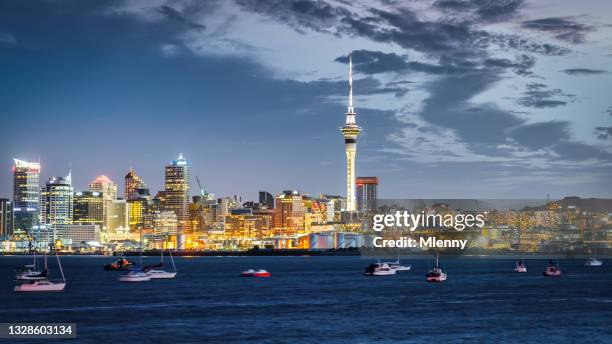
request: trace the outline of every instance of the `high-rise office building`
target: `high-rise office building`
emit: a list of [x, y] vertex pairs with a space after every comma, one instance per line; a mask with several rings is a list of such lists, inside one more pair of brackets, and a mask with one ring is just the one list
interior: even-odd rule
[[102, 193], [94, 191], [84, 191], [75, 193], [73, 207], [73, 223], [78, 224], [94, 224], [102, 228], [104, 221], [104, 201]]
[[73, 188], [71, 184], [71, 173], [66, 177], [52, 177], [47, 181], [45, 194], [46, 196], [46, 223], [53, 232], [53, 239], [62, 238], [63, 232], [65, 225], [72, 224], [73, 214]]
[[346, 168], [346, 211], [353, 211], [357, 210], [355, 186], [355, 168], [356, 146], [357, 138], [361, 129], [356, 123], [356, 114], [353, 105], [352, 78], [352, 57], [349, 55], [349, 101], [345, 124], [341, 129], [345, 142]]
[[377, 209], [377, 195], [378, 177], [356, 177], [356, 187], [358, 210], [361, 211], [367, 211], [372, 212]]
[[4, 236], [13, 235], [13, 203], [8, 199], [0, 198], [0, 237]]
[[17, 159], [14, 159], [13, 172], [14, 181], [13, 196], [13, 204], [14, 220], [13, 227], [15, 233], [25, 233], [31, 231], [34, 226], [38, 223], [39, 203], [39, 196], [40, 188], [39, 183], [40, 163], [36, 162], [29, 162]]
[[189, 193], [190, 189], [189, 184], [189, 170], [190, 164], [180, 153], [178, 158], [165, 167], [165, 171], [164, 210], [173, 211], [177, 217], [179, 233], [180, 234], [189, 230]]
[[126, 200], [118, 199], [113, 201], [111, 205], [111, 209], [109, 212], [111, 215], [109, 219], [108, 224], [107, 231], [112, 233], [114, 232], [118, 232], [118, 230], [125, 230], [129, 228], [129, 205]]
[[144, 228], [146, 215], [152, 210], [152, 202], [150, 194], [149, 189], [143, 188], [141, 189], [136, 189], [134, 190], [132, 199], [127, 201], [128, 207], [128, 222], [130, 230], [134, 232]]
[[274, 231], [276, 236], [291, 236], [303, 231], [305, 227], [304, 222], [305, 207], [303, 197], [298, 193], [300, 192], [293, 190], [295, 191], [285, 191], [275, 199], [274, 220]]
[[124, 200], [130, 200], [136, 197], [134, 193], [136, 189], [141, 189], [146, 188], [145, 184], [139, 176], [135, 172], [131, 167], [129, 171], [126, 175], [124, 179]]
[[112, 215], [109, 211], [111, 207], [112, 202], [117, 199], [117, 185], [105, 175], [100, 175], [93, 180], [88, 186], [88, 191], [98, 192], [102, 194], [103, 200], [103, 207], [104, 219], [103, 224], [101, 227], [103, 231], [108, 227], [108, 223], [109, 219]]
[[273, 195], [265, 191], [259, 191], [259, 203], [266, 206], [269, 210], [274, 208], [274, 203], [275, 203]]

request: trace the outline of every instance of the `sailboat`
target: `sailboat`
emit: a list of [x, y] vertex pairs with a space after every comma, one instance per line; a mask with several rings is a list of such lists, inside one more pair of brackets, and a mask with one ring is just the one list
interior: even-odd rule
[[548, 263], [546, 270], [543, 273], [544, 276], [549, 277], [557, 277], [561, 276], [561, 271], [558, 267], [556, 262], [549, 258]]
[[16, 273], [15, 279], [18, 281], [26, 281], [39, 280], [43, 280], [47, 278], [47, 270], [39, 271], [37, 270], [36, 251], [36, 247], [34, 247], [33, 254], [33, 264], [29, 264], [24, 266], [18, 271]]
[[593, 250], [595, 251], [594, 253], [595, 257], [590, 258], [586, 261], [585, 265], [588, 266], [602, 266], [603, 264], [603, 262], [602, 261], [597, 259], [597, 255], [596, 248]]
[[143, 264], [142, 259], [142, 228], [140, 231], [140, 263], [139, 267], [128, 268], [128, 273], [120, 276], [118, 280], [122, 282], [142, 282], [151, 280], [151, 276], [142, 268]]
[[443, 272], [439, 264], [439, 253], [436, 253], [436, 264], [434, 268], [429, 271], [426, 275], [426, 281], [429, 282], [442, 282], [446, 280], [447, 278], [447, 274]]
[[397, 260], [392, 262], [385, 262], [382, 264], [388, 264], [389, 268], [396, 271], [410, 271], [411, 269], [411, 265], [401, 265], [400, 262], [400, 253], [399, 248], [398, 246], [397, 255]]
[[[153, 266], [145, 267], [144, 271], [153, 279], [171, 279], [175, 277], [177, 273], [175, 264], [170, 249], [169, 253], [173, 268], [174, 271], [170, 272], [163, 270], [163, 257], [164, 249], [161, 249], [161, 260], [160, 264]], [[162, 269], [157, 269], [158, 267]]]
[[[34, 292], [57, 291], [63, 291], [66, 285], [66, 281], [65, 276], [63, 272], [62, 266], [56, 249], [54, 249], [62, 279], [62, 282], [52, 282], [46, 278], [38, 280], [32, 280], [28, 282], [19, 284], [15, 286], [14, 291], [19, 292]], [[47, 260], [47, 254], [45, 251], [44, 260], [44, 272], [48, 271]]]
[[[524, 264], [522, 259], [519, 259], [516, 263], [514, 271], [518, 273], [526, 273], [527, 271], [526, 267]], [[520, 226], [519, 224], [518, 233], [518, 248], [520, 254], [521, 252], [521, 231]]]

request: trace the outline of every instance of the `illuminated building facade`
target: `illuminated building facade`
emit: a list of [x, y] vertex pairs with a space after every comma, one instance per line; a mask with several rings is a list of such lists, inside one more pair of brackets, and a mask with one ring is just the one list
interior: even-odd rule
[[189, 163], [180, 153], [178, 158], [165, 167], [165, 184], [163, 209], [174, 212], [177, 216], [179, 232], [188, 232], [190, 227], [189, 220], [189, 194], [190, 190], [189, 183], [190, 180], [189, 175]]
[[93, 191], [84, 191], [75, 193], [73, 207], [73, 223], [78, 224], [94, 224], [102, 228], [104, 221], [104, 203], [103, 196], [101, 193]]
[[73, 188], [71, 184], [71, 176], [70, 174], [66, 177], [52, 177], [47, 181], [45, 194], [46, 200], [45, 205], [46, 223], [53, 232], [53, 238], [62, 238], [63, 231], [66, 225], [72, 224], [73, 214]]
[[145, 188], [141, 189], [136, 189], [133, 194], [135, 194], [133, 198], [127, 201], [129, 215], [128, 216], [129, 227], [132, 232], [138, 231], [143, 228], [150, 228], [150, 226], [145, 226], [146, 219], [148, 214], [153, 210], [151, 198], [149, 190]]
[[14, 159], [13, 172], [14, 183], [13, 194], [13, 204], [14, 220], [13, 227], [15, 233], [28, 233], [38, 222], [38, 218], [40, 209], [39, 204], [39, 198], [40, 188], [39, 183], [40, 163], [36, 162], [29, 162], [17, 159]]
[[275, 199], [274, 219], [274, 234], [277, 236], [289, 236], [304, 232], [304, 218], [305, 210], [303, 198], [298, 191], [285, 191]]
[[170, 236], [177, 235], [178, 222], [178, 218], [174, 212], [170, 211], [156, 211], [153, 215], [153, 232], [155, 235]]
[[129, 172], [126, 175], [124, 179], [124, 200], [130, 200], [137, 197], [134, 193], [136, 189], [142, 189], [147, 187], [140, 177], [136, 175], [134, 169], [130, 168]]
[[349, 101], [345, 124], [341, 129], [342, 134], [345, 142], [346, 168], [346, 211], [356, 211], [357, 207], [355, 187], [355, 163], [357, 138], [361, 129], [356, 123], [356, 114], [354, 110], [353, 103], [352, 78], [352, 57], [349, 56]]
[[125, 199], [119, 199], [112, 202], [111, 207], [110, 213], [111, 215], [108, 221], [108, 226], [107, 231], [113, 233], [113, 232], [124, 231], [129, 228], [129, 206]]
[[356, 186], [357, 202], [358, 210], [361, 211], [374, 212], [377, 208], [377, 187], [379, 182], [377, 177], [356, 177]]
[[103, 204], [104, 219], [102, 227], [103, 230], [106, 230], [108, 223], [108, 219], [113, 216], [109, 211], [111, 207], [112, 202], [117, 199], [117, 188], [116, 184], [105, 175], [100, 175], [93, 180], [88, 186], [89, 191], [97, 192], [101, 193], [104, 201]]
[[13, 235], [13, 203], [8, 199], [0, 198], [0, 237], [4, 236]]

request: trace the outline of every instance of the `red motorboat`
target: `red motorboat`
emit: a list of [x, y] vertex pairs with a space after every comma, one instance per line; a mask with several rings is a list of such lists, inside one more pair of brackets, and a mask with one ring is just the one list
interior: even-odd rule
[[561, 276], [561, 270], [560, 270], [555, 262], [551, 260], [550, 259], [548, 265], [546, 269], [543, 273], [544, 276], [549, 277], [557, 277]]
[[241, 277], [270, 277], [271, 275], [269, 272], [263, 269], [256, 270], [251, 269], [241, 272]]

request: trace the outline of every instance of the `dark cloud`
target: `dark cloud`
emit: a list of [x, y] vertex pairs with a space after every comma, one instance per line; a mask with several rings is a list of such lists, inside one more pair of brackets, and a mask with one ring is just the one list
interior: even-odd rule
[[562, 141], [568, 140], [570, 138], [568, 126], [567, 122], [554, 121], [550, 122], [546, 122], [530, 124], [508, 129], [507, 135], [522, 145], [534, 149], [538, 149], [552, 146]]
[[[527, 89], [519, 100], [519, 104], [527, 107], [542, 108], [546, 108], [562, 106], [567, 104], [569, 100], [573, 100], [574, 96], [565, 93], [560, 89], [549, 89], [546, 85], [539, 83], [528, 83]], [[562, 98], [566, 100], [558, 99]]]
[[[377, 51], [361, 50], [356, 50], [351, 53], [353, 58], [355, 70], [367, 74], [374, 74], [388, 72], [396, 72], [404, 70], [408, 68], [408, 64], [403, 56], [398, 55], [394, 53], [386, 53]], [[348, 55], [342, 56], [335, 59], [335, 62], [348, 63]]]
[[598, 138], [604, 140], [608, 139], [608, 138], [612, 137], [612, 126], [608, 127], [596, 127], [595, 130], [595, 134], [597, 134]]
[[557, 39], [573, 43], [583, 43], [586, 34], [594, 30], [593, 27], [589, 26], [573, 21], [572, 18], [554, 17], [546, 18], [534, 20], [526, 21], [522, 23], [522, 27], [529, 29], [552, 33], [556, 39]]
[[506, 19], [515, 14], [524, 1], [522, 0], [439, 0], [434, 3], [434, 7], [451, 12], [457, 11], [464, 12], [468, 11], [478, 16], [480, 19], [489, 21]]
[[512, 68], [517, 74], [522, 75], [529, 75], [533, 73], [529, 70], [535, 65], [536, 60], [533, 56], [522, 54], [516, 57], [514, 61], [508, 59], [490, 58], [485, 60], [484, 65], [488, 67]]
[[256, 12], [273, 18], [288, 25], [300, 33], [305, 33], [304, 29], [326, 33], [337, 34], [336, 26], [338, 19], [346, 16], [350, 16], [350, 12], [341, 7], [334, 7], [324, 1], [318, 0], [286, 0], [278, 1], [256, 0], [237, 0], [237, 3], [246, 10]]
[[566, 73], [566, 74], [573, 75], [589, 75], [604, 74], [608, 72], [604, 70], [591, 69], [585, 68], [573, 68], [571, 69], [566, 69], [562, 71]]

